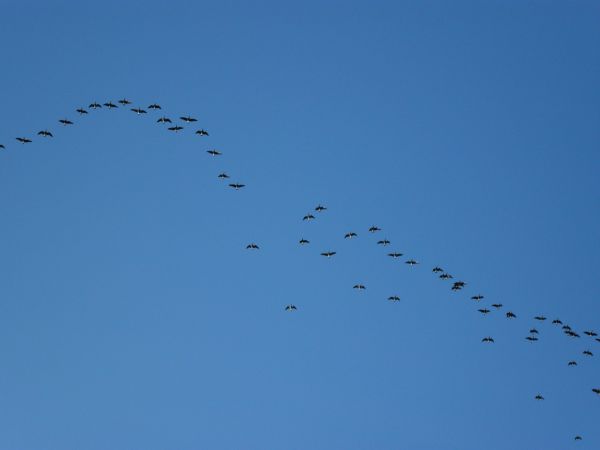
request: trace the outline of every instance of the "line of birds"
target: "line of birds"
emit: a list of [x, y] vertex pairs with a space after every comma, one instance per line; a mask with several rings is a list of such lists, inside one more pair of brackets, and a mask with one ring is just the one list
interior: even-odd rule
[[[117, 101], [118, 105], [110, 101], [101, 104], [97, 102], [90, 103], [87, 109], [81, 107], [74, 110], [81, 116], [87, 116], [90, 110], [97, 110], [102, 108], [115, 109], [122, 107], [128, 107], [133, 103], [129, 100], [124, 98]], [[159, 124], [169, 124], [167, 130], [176, 133], [183, 131], [185, 127], [179, 124], [174, 124], [171, 118], [162, 115], [155, 122]], [[565, 335], [574, 338], [580, 338], [579, 334], [559, 319], [554, 319], [551, 324], [561, 326]], [[147, 110], [154, 111], [163, 110], [158, 103], [152, 103], [145, 109], [138, 107], [129, 107], [130, 111], [138, 115], [148, 114]], [[439, 266], [432, 267], [432, 272], [442, 280], [450, 280], [454, 277]], [[531, 328], [525, 339], [530, 342], [538, 341], [539, 331], [535, 328]], [[453, 281], [450, 290], [455, 291], [461, 291], [468, 283], [460, 281]], [[178, 117], [186, 126], [199, 120], [189, 115]], [[54, 134], [47, 129], [36, 132], [42, 138], [53, 138]], [[21, 144], [29, 144], [33, 142], [32, 138], [19, 136], [14, 139]], [[598, 335], [595, 331], [587, 330], [582, 333], [600, 343]], [[310, 211], [302, 217], [302, 221], [309, 222], [318, 218]], [[391, 251], [386, 255], [393, 259], [402, 258], [404, 254], [397, 251]], [[322, 257], [331, 258], [337, 255], [336, 251], [328, 250], [320, 253]], [[245, 183], [233, 182], [228, 185], [235, 190], [239, 190], [245, 187]], [[74, 121], [63, 118], [57, 121], [65, 127], [74, 125]], [[206, 137], [210, 135], [205, 129], [201, 128], [196, 130], [194, 134], [201, 137]], [[344, 234], [344, 239], [351, 240], [358, 237], [358, 233], [351, 231]], [[377, 245], [384, 247], [391, 245], [391, 241], [387, 239], [376, 240]], [[320, 204], [313, 209], [317, 215], [326, 211], [328, 208]], [[288, 312], [295, 312], [299, 308], [293, 304], [287, 304], [283, 309]], [[214, 148], [206, 151], [211, 157], [217, 157], [223, 154]], [[369, 233], [373, 234], [383, 231], [380, 227], [374, 225], [367, 229]], [[259, 250], [260, 246], [253, 241], [246, 246], [246, 250]], [[472, 295], [470, 299], [478, 303], [486, 298], [481, 294]], [[405, 264], [412, 267], [420, 263], [413, 258], [404, 260]], [[485, 336], [480, 341], [489, 344], [496, 342], [492, 336]], [[363, 291], [367, 289], [364, 284], [357, 283], [352, 288], [357, 291]], [[489, 314], [493, 311], [484, 307], [476, 310], [484, 316]], [[231, 177], [225, 172], [221, 172], [216, 177], [222, 180], [227, 180]], [[516, 319], [517, 315], [511, 311], [507, 311], [504, 316], [508, 319]], [[539, 315], [532, 318], [540, 323], [548, 320], [545, 316]], [[387, 298], [391, 302], [399, 302], [401, 298], [397, 295], [392, 295]], [[502, 303], [494, 303], [490, 306], [498, 311], [504, 307]], [[308, 239], [301, 238], [298, 243], [302, 246], [311, 244]], [[576, 360], [571, 360], [566, 364], [570, 367], [579, 365]], [[581, 353], [587, 357], [592, 357], [593, 353], [587, 349]], [[533, 398], [538, 401], [544, 400], [544, 396], [538, 393]], [[592, 388], [593, 393], [600, 396], [600, 388]], [[582, 440], [581, 435], [575, 435], [574, 440]], [[6, 149], [5, 144], [0, 144], [0, 149]]]

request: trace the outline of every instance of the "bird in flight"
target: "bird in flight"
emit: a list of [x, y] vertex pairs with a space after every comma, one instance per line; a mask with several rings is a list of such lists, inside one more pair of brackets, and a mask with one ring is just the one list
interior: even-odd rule
[[533, 328], [529, 330], [530, 334], [539, 334], [538, 330], [534, 328]]
[[571, 331], [571, 327], [568, 325], [564, 325], [563, 324], [562, 329], [565, 330]]
[[344, 237], [346, 239], [351, 239], [355, 237], [357, 237], [357, 233], [353, 232], [348, 232], [350, 233], [346, 233]]
[[565, 330], [564, 333], [569, 336], [572, 337], [576, 338], [580, 338], [580, 335], [573, 331], [569, 329], [570, 330]]
[[439, 273], [443, 272], [443, 269], [441, 267], [437, 266], [432, 269], [433, 274], [434, 273]]
[[60, 119], [59, 122], [65, 126], [69, 125], [73, 125], [73, 122], [67, 119]]
[[472, 296], [471, 299], [477, 301], [479, 301], [483, 299], [484, 297], [483, 295], [479, 294], [478, 295]]
[[149, 104], [148, 109], [155, 110], [160, 110], [162, 109], [160, 105], [155, 103], [154, 103], [150, 105]]
[[587, 350], [583, 351], [583, 354], [587, 356], [591, 356], [589, 357], [593, 356], [593, 353], [591, 351]]
[[246, 186], [245, 185], [245, 184], [232, 183], [228, 185], [236, 190], [238, 190]]
[[209, 150], [206, 152], [212, 156], [219, 156], [223, 154], [217, 150], [213, 149], [211, 150]]
[[536, 400], [544, 400], [544, 397], [542, 395], [538, 394], [535, 397]]
[[183, 116], [179, 118], [187, 123], [195, 122], [198, 120], [189, 116]]
[[209, 136], [209, 134], [206, 130], [202, 129], [198, 130], [194, 133], [200, 136]]
[[569, 361], [568, 364], [568, 366], [577, 366], [577, 362], [575, 361]]
[[102, 108], [102, 105], [98, 104], [100, 103], [95, 102], [93, 104], [92, 102], [89, 106], [90, 109], [97, 109]]
[[400, 301], [400, 297], [395, 295], [393, 296], [388, 297], [388, 300], [391, 301], [396, 302]]
[[319, 205], [316, 208], [315, 206], [315, 211], [320, 212], [322, 212], [328, 209], [325, 206]]
[[559, 319], [554, 319], [552, 322], [552, 324], [561, 325], [564, 323]]
[[0, 149], [5, 149], [5, 146], [2, 144], [0, 144]]
[[374, 233], [382, 230], [379, 227], [375, 226], [371, 226], [368, 231], [372, 233]]
[[299, 244], [301, 245], [305, 245], [310, 243], [311, 242], [303, 238], [299, 240]]
[[574, 437], [574, 440], [578, 441], [582, 440], [582, 437], [579, 435], [578, 435]]
[[546, 319], [546, 317], [544, 316], [535, 316], [534, 319], [540, 321], [545, 321]]
[[254, 243], [251, 243], [246, 246], [246, 249], [257, 249], [255, 250], [259, 249], [259, 246], [258, 245]]
[[398, 258], [402, 256], [404, 254], [396, 252], [391, 252], [393, 253], [388, 253], [388, 257], [389, 256], [393, 258]]
[[528, 339], [527, 340], [532, 342], [537, 341], [538, 341], [538, 338], [534, 336], [528, 336], [524, 339]]
[[124, 98], [120, 100], [117, 102], [123, 105], [127, 105], [131, 104], [131, 101], [127, 100], [129, 99]]
[[304, 216], [302, 220], [305, 221], [309, 221], [315, 219], [315, 216], [309, 213], [308, 214]]
[[501, 307], [504, 305], [496, 303], [494, 304], [491, 305], [491, 306], [497, 309], [503, 308]]
[[157, 123], [172, 123], [171, 119], [168, 118], [163, 116], [164, 117], [160, 117], [157, 121]]
[[138, 115], [142, 114], [146, 114], [147, 112], [146, 110], [139, 108], [131, 108], [131, 111], [135, 112]]
[[592, 391], [597, 394], [600, 395], [600, 388], [592, 388]]
[[415, 264], [419, 264], [416, 260], [412, 259], [405, 261], [406, 264], [412, 266], [417, 265]]
[[227, 179], [231, 177], [226, 173], [224, 171], [222, 174], [221, 172], [218, 176], [219, 179]]
[[42, 130], [37, 133], [39, 136], [48, 137], [53, 137], [52, 133], [46, 130]]
[[118, 108], [118, 106], [109, 101], [110, 102], [104, 103], [104, 106], [110, 109]]
[[506, 317], [510, 319], [518, 317], [512, 312], [510, 311], [506, 313]]
[[321, 253], [321, 255], [326, 257], [329, 258], [335, 255], [337, 253], [333, 251], [327, 251], [329, 252], [325, 252]]
[[81, 115], [88, 114], [88, 111], [83, 108], [79, 108], [75, 111], [77, 112]]
[[171, 127], [168, 128], [169, 131], [173, 131], [178, 132], [184, 128], [178, 125], [175, 126]]
[[490, 310], [488, 309], [478, 309], [478, 313], [479, 312], [485, 315], [490, 313]]
[[586, 336], [594, 337], [598, 336], [596, 332], [592, 331], [584, 331], [584, 334], [588, 335]]
[[488, 336], [489, 337], [484, 337], [482, 340], [482, 342], [494, 343], [495, 342], [493, 338]]
[[390, 244], [391, 242], [389, 240], [385, 239], [381, 240], [380, 240], [376, 243], [379, 245], [386, 246]]
[[439, 275], [439, 278], [444, 279], [450, 279], [454, 277], [451, 274], [447, 273], [441, 273], [443, 274]]
[[21, 137], [17, 137], [16, 140], [23, 144], [31, 143], [33, 141], [30, 139]]
[[357, 284], [353, 286], [353, 289], [360, 290], [364, 290], [367, 288], [363, 285], [361, 284]]
[[294, 305], [292, 304], [285, 306], [285, 311], [296, 311], [297, 309], [298, 308]]

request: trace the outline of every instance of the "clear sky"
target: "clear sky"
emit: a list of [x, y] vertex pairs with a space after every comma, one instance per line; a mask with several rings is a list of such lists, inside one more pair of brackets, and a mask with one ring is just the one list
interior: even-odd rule
[[[600, 344], [581, 332], [600, 328], [600, 87], [600, 5], [597, 1], [181, 2], [1, 1], [0, 19], [0, 143], [7, 147], [0, 154], [0, 450], [164, 450], [221, 449], [466, 450], [600, 448], [600, 398], [590, 391], [600, 385]], [[124, 97], [143, 107], [158, 101], [167, 117], [194, 116], [200, 121], [175, 136], [156, 123], [156, 111], [140, 117], [128, 110], [98, 110], [79, 118], [74, 108]], [[459, 293], [430, 272], [436, 264], [469, 284]], [[557, 317], [581, 334], [581, 339], [569, 339], [549, 321]], [[236, 192], [216, 177], [222, 170], [247, 187]], [[320, 202], [329, 208], [308, 224], [301, 219]], [[494, 303], [505, 306], [485, 317], [476, 310]], [[539, 331], [538, 343], [524, 340], [534, 325]], [[385, 255], [391, 250], [406, 254], [396, 262]], [[375, 244], [382, 237], [393, 242], [386, 250]], [[191, 134], [199, 127], [209, 130], [209, 138]], [[17, 144], [18, 135], [33, 138], [32, 144]], [[366, 232], [372, 224], [384, 229], [376, 236]], [[318, 255], [327, 249], [338, 253], [329, 260]], [[59, 125], [61, 117], [75, 121], [71, 128]], [[257, 252], [244, 250], [251, 241], [262, 247]], [[469, 296], [481, 293], [485, 298], [478, 306]], [[282, 310], [290, 302], [299, 308], [294, 314]], [[410, 257], [422, 263], [412, 268], [403, 263]], [[508, 309], [518, 314], [512, 322], [503, 317]], [[342, 236], [351, 230], [359, 236], [349, 242]], [[544, 324], [532, 319], [538, 313], [549, 317]], [[491, 346], [480, 342], [488, 334], [496, 340]], [[351, 288], [359, 282], [368, 288], [362, 293]], [[48, 128], [55, 138], [35, 136]], [[211, 147], [224, 155], [209, 157]], [[302, 236], [312, 243], [300, 248]]]

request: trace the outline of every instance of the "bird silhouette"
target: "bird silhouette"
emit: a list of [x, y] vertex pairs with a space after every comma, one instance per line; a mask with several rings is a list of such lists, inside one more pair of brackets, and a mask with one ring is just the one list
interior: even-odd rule
[[148, 109], [155, 110], [160, 110], [162, 109], [160, 105], [155, 103], [154, 103], [150, 105], [149, 104]]
[[412, 266], [419, 264], [416, 260], [412, 259], [408, 259], [410, 260], [405, 261], [406, 264]]
[[441, 267], [437, 266], [432, 269], [433, 274], [434, 273], [439, 273], [443, 272], [443, 269]]
[[479, 312], [485, 315], [490, 313], [490, 310], [488, 309], [478, 309], [478, 313]]
[[53, 137], [52, 133], [46, 130], [42, 130], [37, 133], [39, 136], [48, 137]]
[[599, 335], [596, 332], [592, 331], [584, 331], [584, 335], [585, 333], [587, 336], [594, 337]]
[[600, 395], [600, 388], [592, 388], [592, 391], [597, 394]]
[[582, 437], [579, 435], [578, 435], [574, 437], [574, 440], [578, 441], [582, 440]]
[[120, 104], [125, 106], [126, 105], [132, 104], [130, 103], [132, 102], [125, 98], [122, 99], [117, 102], [120, 103]]
[[301, 245], [305, 245], [310, 243], [311, 242], [303, 238], [299, 240], [299, 244]]
[[489, 337], [484, 337], [482, 340], [482, 342], [494, 343], [495, 342], [493, 338], [488, 336]]
[[59, 122], [65, 126], [69, 125], [73, 125], [73, 122], [67, 119], [60, 119]]
[[189, 116], [184, 116], [180, 117], [181, 120], [187, 123], [197, 122], [197, 119], [193, 118]]
[[545, 321], [546, 319], [546, 317], [544, 316], [535, 316], [534, 319], [540, 321]]
[[297, 309], [298, 308], [294, 305], [292, 304], [285, 306], [285, 311], [296, 311]]
[[350, 233], [346, 233], [344, 237], [346, 239], [351, 239], [355, 237], [357, 237], [357, 233], [353, 232], [348, 232]]
[[83, 108], [80, 108], [76, 109], [76, 111], [77, 112], [81, 115], [88, 114], [88, 111]]
[[322, 252], [321, 255], [326, 257], [329, 258], [335, 255], [337, 253], [333, 251], [329, 251], [327, 252]]
[[309, 213], [305, 215], [302, 220], [305, 221], [310, 221], [315, 219], [315, 216]]
[[494, 304], [491, 305], [491, 306], [497, 309], [503, 308], [501, 307], [504, 305], [496, 303]]
[[484, 296], [479, 294], [478, 295], [472, 296], [471, 299], [476, 301], [480, 301], [480, 300], [484, 299]]
[[2, 144], [0, 144], [0, 149], [5, 149], [5, 146]]
[[379, 245], [386, 246], [390, 245], [391, 242], [389, 240], [385, 239], [381, 240], [380, 240], [376, 243]]
[[563, 322], [559, 319], [554, 319], [552, 322], [552, 324], [562, 325]]
[[239, 190], [246, 186], [244, 185], [246, 184], [232, 183], [228, 185], [233, 188], [235, 190]]
[[320, 212], [326, 211], [328, 209], [325, 206], [319, 205], [316, 208], [315, 206], [315, 211]]
[[569, 361], [568, 364], [568, 366], [577, 366], [577, 362], [575, 361]]
[[400, 297], [396, 295], [392, 296], [389, 296], [388, 299], [390, 301], [396, 302], [400, 301]]
[[110, 102], [104, 103], [104, 106], [110, 109], [118, 108], [118, 106], [109, 101]]
[[374, 233], [382, 230], [379, 227], [375, 226], [371, 226], [368, 231], [372, 233]]
[[24, 144], [30, 143], [33, 141], [30, 139], [21, 137], [17, 137], [16, 140], [21, 143]]
[[542, 395], [538, 394], [535, 397], [536, 400], [544, 400], [544, 397]]
[[219, 179], [227, 179], [231, 177], [226, 173], [224, 171], [222, 174], [221, 172], [218, 176]]
[[509, 312], [506, 313], [506, 317], [510, 319], [518, 317], [514, 314], [515, 313], [509, 311]]
[[587, 350], [586, 350], [582, 352], [584, 355], [592, 357], [590, 356], [593, 356], [593, 353], [591, 351]]
[[254, 243], [251, 243], [246, 246], [246, 249], [253, 249], [258, 250], [259, 248], [259, 246], [258, 245]]
[[208, 150], [207, 153], [212, 156], [219, 156], [223, 154], [219, 151], [214, 149], [210, 150]]
[[393, 253], [388, 253], [388, 257], [389, 256], [393, 258], [398, 258], [402, 256], [404, 254], [397, 252], [391, 252]]
[[538, 330], [534, 328], [533, 328], [529, 330], [530, 334], [539, 334]]
[[102, 108], [102, 105], [96, 102], [92, 103], [89, 106], [90, 109], [98, 109]]
[[525, 339], [532, 342], [538, 341], [538, 338], [534, 336], [527, 336]]
[[439, 278], [444, 279], [451, 279], [454, 277], [451, 274], [447, 273], [441, 273], [443, 274], [439, 275]]
[[363, 285], [361, 284], [357, 284], [353, 286], [353, 289], [360, 290], [364, 290], [367, 288]]
[[168, 130], [171, 131], [175, 131], [176, 133], [183, 129], [184, 128], [178, 125], [175, 126], [171, 127], [168, 127]]
[[146, 114], [147, 112], [147, 111], [138, 107], [139, 108], [131, 108], [131, 111], [135, 112], [138, 115], [142, 114]]
[[194, 133], [200, 136], [209, 136], [209, 134], [206, 130], [202, 129], [198, 130]]
[[167, 117], [160, 117], [157, 121], [157, 123], [172, 123], [171, 119]]

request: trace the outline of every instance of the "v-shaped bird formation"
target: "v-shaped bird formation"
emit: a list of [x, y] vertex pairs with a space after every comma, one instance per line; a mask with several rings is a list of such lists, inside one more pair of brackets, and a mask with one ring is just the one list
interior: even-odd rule
[[[157, 103], [151, 103], [145, 109], [141, 106], [130, 107], [133, 102], [123, 97], [115, 103], [110, 100], [104, 103], [94, 102], [90, 103], [87, 108], [80, 107], [73, 110], [82, 118], [89, 116], [90, 112], [102, 109], [113, 110], [121, 108], [128, 109], [136, 115], [142, 116], [154, 111], [162, 111], [162, 107]], [[172, 119], [164, 115], [157, 118], [155, 122], [160, 125], [166, 124], [166, 130], [179, 133], [199, 120], [188, 114], [179, 116], [180, 123], [174, 123]], [[559, 327], [566, 337], [576, 339], [580, 338], [580, 334], [575, 331], [568, 325], [563, 324], [562, 320], [556, 318], [551, 321], [552, 325]], [[314, 209], [314, 213], [310, 211], [300, 218], [304, 222], [316, 221], [320, 215], [328, 211], [328, 207], [319, 203]], [[438, 265], [431, 269], [432, 274], [443, 281], [450, 280], [454, 278], [450, 273]], [[476, 310], [483, 316], [494, 314], [503, 307], [503, 303], [490, 303], [493, 310], [485, 307], [481, 307]], [[540, 332], [536, 327], [530, 327], [528, 335], [524, 338], [533, 345], [539, 340]], [[451, 283], [450, 290], [454, 292], [462, 291], [467, 285], [466, 281], [459, 280]], [[337, 249], [326, 248], [318, 253], [327, 259], [331, 259], [337, 255]], [[54, 137], [54, 133], [46, 128], [37, 132], [40, 141]], [[14, 138], [20, 145], [32, 144], [35, 140], [28, 136], [18, 136]], [[584, 330], [583, 334], [592, 341], [600, 343], [600, 339], [594, 330]], [[359, 233], [351, 230], [341, 234], [345, 240], [353, 240], [359, 238]], [[393, 250], [386, 252], [388, 257], [397, 260], [405, 256], [403, 252]], [[209, 136], [209, 132], [203, 128], [198, 128], [191, 133], [196, 136], [204, 138]], [[393, 244], [388, 238], [377, 239], [375, 244], [382, 247], [388, 247]], [[479, 304], [486, 298], [482, 293], [471, 294], [470, 299]], [[59, 118], [58, 123], [65, 127], [72, 126], [76, 123], [68, 118]], [[245, 184], [236, 181], [227, 184], [235, 191], [245, 188]], [[406, 258], [403, 263], [412, 268], [420, 264], [415, 258]], [[205, 151], [212, 157], [219, 157], [224, 154], [219, 150], [213, 148]], [[367, 286], [358, 282], [351, 288], [355, 291], [360, 292], [367, 290]], [[296, 313], [298, 309], [297, 305], [289, 304], [282, 309], [290, 313]], [[379, 226], [373, 225], [366, 230], [370, 234], [375, 234], [383, 231]], [[257, 243], [251, 242], [245, 246], [247, 250], [257, 251], [261, 248]], [[517, 320], [517, 314], [510, 310], [503, 314], [508, 320]], [[480, 342], [487, 344], [493, 344], [497, 341], [491, 336], [484, 336]], [[537, 315], [531, 318], [541, 325], [548, 319], [543, 315]], [[590, 348], [586, 348], [580, 352], [586, 359], [594, 356]], [[401, 299], [399, 295], [394, 294], [387, 297], [388, 302], [398, 303]], [[310, 246], [310, 240], [302, 237], [298, 240], [299, 246]], [[221, 180], [230, 179], [230, 175], [224, 171], [215, 176]], [[577, 367], [579, 363], [576, 359], [571, 359], [565, 363], [570, 367]], [[600, 381], [597, 387], [591, 387], [591, 392], [600, 397]], [[533, 398], [539, 401], [546, 400], [542, 393], [536, 393]], [[4, 151], [10, 148], [9, 143], [0, 143], [0, 150]], [[573, 439], [579, 441], [584, 438], [578, 433]]]

